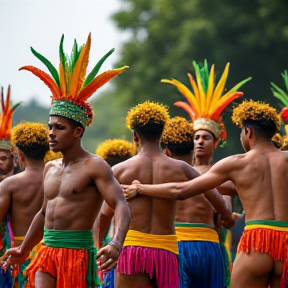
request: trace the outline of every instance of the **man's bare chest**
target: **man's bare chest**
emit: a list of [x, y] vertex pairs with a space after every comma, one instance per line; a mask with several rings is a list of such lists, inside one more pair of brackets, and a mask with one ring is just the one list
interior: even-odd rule
[[75, 198], [76, 195], [80, 195], [84, 193], [89, 186], [91, 186], [91, 179], [84, 173], [83, 169], [81, 170], [79, 166], [79, 169], [54, 169], [47, 174], [44, 180], [44, 189], [45, 197], [49, 200], [53, 199], [57, 197], [69, 198], [71, 197]]

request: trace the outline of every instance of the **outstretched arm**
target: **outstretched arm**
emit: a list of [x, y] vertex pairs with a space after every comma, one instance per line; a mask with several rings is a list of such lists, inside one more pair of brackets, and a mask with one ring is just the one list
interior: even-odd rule
[[161, 197], [165, 193], [167, 199], [183, 200], [205, 192], [219, 186], [230, 179], [229, 178], [230, 172], [233, 168], [229, 157], [222, 160], [217, 163], [208, 171], [204, 174], [197, 178], [190, 181], [179, 183], [168, 183], [156, 185], [146, 185], [140, 184], [126, 185], [122, 185], [127, 199], [131, 197], [130, 195], [134, 196], [133, 194], [137, 193], [141, 195], [144, 195], [156, 197]]
[[235, 186], [232, 181], [228, 181], [224, 183], [217, 187], [218, 192], [223, 195], [234, 196], [238, 195], [237, 191], [235, 187]]

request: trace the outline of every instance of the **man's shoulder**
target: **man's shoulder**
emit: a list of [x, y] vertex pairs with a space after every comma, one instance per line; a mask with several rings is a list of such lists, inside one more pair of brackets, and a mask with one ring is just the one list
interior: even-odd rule
[[24, 177], [25, 171], [24, 171], [17, 174], [12, 175], [6, 178], [2, 181], [0, 185], [1, 185], [1, 190], [7, 192], [11, 193], [20, 186], [21, 188]]

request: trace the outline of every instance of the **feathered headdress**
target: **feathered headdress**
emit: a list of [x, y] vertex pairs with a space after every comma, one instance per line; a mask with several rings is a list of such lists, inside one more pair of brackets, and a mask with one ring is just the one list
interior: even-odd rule
[[91, 105], [85, 101], [90, 97], [91, 97], [94, 92], [118, 74], [122, 73], [128, 66], [103, 72], [100, 75], [96, 76], [102, 64], [114, 51], [113, 49], [103, 56], [86, 78], [86, 71], [89, 60], [89, 55], [91, 43], [91, 34], [89, 34], [86, 44], [85, 44], [79, 48], [75, 39], [72, 51], [71, 56], [65, 55], [63, 48], [64, 36], [63, 34], [60, 42], [59, 53], [60, 57], [59, 72], [57, 70], [46, 58], [37, 52], [31, 47], [32, 52], [48, 69], [51, 75], [51, 76], [37, 68], [30, 66], [21, 67], [19, 70], [28, 70], [41, 79], [48, 87], [52, 93], [52, 107], [50, 115], [62, 116], [73, 120], [80, 123], [85, 127], [91, 125], [93, 118], [93, 111]]
[[285, 85], [287, 92], [286, 92], [280, 88], [275, 84], [272, 81], [271, 84], [271, 88], [273, 95], [277, 98], [283, 103], [285, 107], [281, 109], [280, 115], [285, 124], [285, 129], [287, 137], [288, 135], [288, 74], [286, 70], [282, 73], [281, 74], [284, 80]]
[[215, 82], [214, 63], [212, 66], [209, 73], [207, 60], [206, 59], [202, 68], [193, 60], [193, 64], [196, 76], [196, 81], [189, 72], [188, 75], [193, 91], [180, 82], [174, 79], [172, 80], [162, 79], [161, 82], [171, 84], [177, 87], [180, 93], [187, 99], [188, 102], [177, 101], [174, 105], [183, 108], [188, 113], [192, 120], [194, 125], [194, 131], [200, 130], [202, 129], [210, 131], [218, 139], [225, 140], [227, 136], [224, 124], [221, 115], [224, 109], [233, 101], [238, 98], [243, 96], [243, 92], [236, 92], [242, 85], [251, 79], [250, 77], [240, 82], [222, 96], [228, 75], [230, 63], [227, 63], [223, 73], [218, 83]]
[[12, 117], [15, 110], [21, 103], [18, 103], [11, 107], [10, 106], [10, 94], [11, 90], [10, 85], [8, 87], [6, 100], [5, 102], [4, 96], [3, 87], [1, 87], [1, 113], [0, 134], [0, 149], [9, 150], [11, 150], [12, 146], [10, 142], [12, 126]]

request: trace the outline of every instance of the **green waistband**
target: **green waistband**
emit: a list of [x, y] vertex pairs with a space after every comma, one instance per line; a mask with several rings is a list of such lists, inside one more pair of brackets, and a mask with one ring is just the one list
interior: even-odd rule
[[88, 284], [87, 288], [93, 288], [99, 284], [97, 277], [96, 255], [97, 251], [95, 247], [91, 230], [79, 230], [75, 231], [65, 230], [52, 230], [44, 229], [43, 244], [50, 247], [57, 248], [79, 249], [83, 249], [88, 250], [88, 268], [86, 278]]
[[94, 243], [92, 234], [91, 230], [79, 230], [75, 231], [65, 230], [52, 230], [44, 229], [44, 231], [43, 244], [47, 246], [58, 248], [84, 249], [89, 249], [94, 248]]
[[214, 229], [216, 228], [212, 225], [210, 225], [202, 223], [190, 223], [178, 222], [174, 222], [175, 227], [199, 227], [210, 228]]
[[288, 222], [277, 221], [271, 220], [251, 220], [253, 221], [248, 221], [244, 224], [249, 225], [265, 225], [281, 227], [288, 227]]

